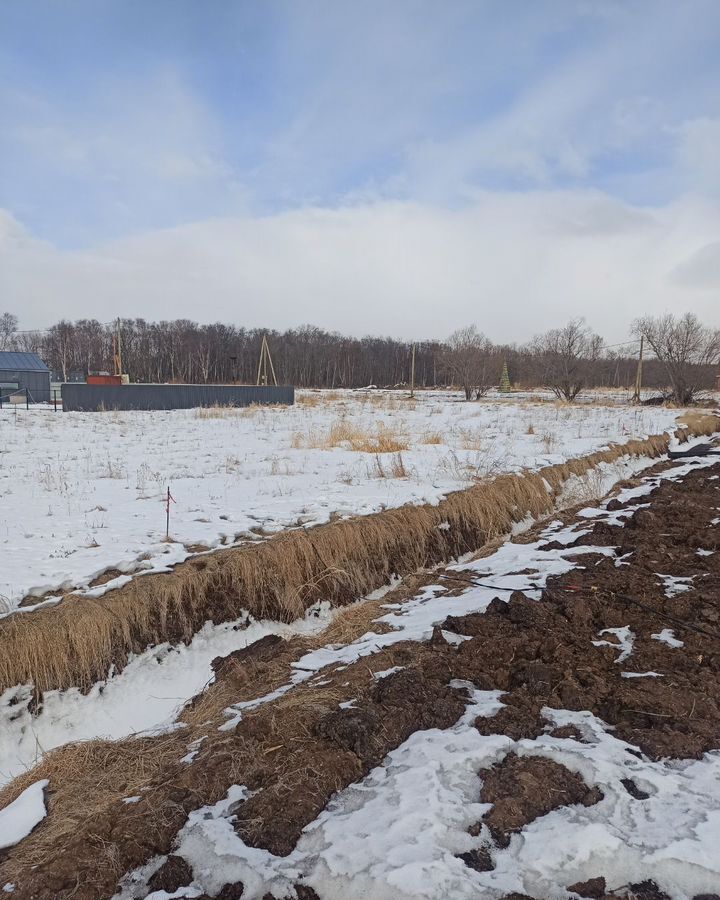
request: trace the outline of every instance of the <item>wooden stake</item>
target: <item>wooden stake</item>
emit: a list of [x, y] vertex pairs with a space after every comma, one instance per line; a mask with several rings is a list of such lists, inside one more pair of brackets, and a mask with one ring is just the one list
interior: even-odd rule
[[169, 540], [169, 533], [170, 511], [170, 502], [176, 502], [172, 496], [170, 491], [170, 487], [168, 485], [167, 489], [166, 506], [166, 540]]
[[117, 318], [116, 323], [116, 335], [113, 336], [113, 351], [115, 375], [122, 375], [122, 351], [120, 325], [120, 318]]

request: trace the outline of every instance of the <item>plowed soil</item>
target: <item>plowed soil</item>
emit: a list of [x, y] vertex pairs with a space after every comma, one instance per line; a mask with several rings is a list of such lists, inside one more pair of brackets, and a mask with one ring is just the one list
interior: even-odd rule
[[[577, 545], [618, 547], [615, 555], [581, 554], [573, 571], [550, 581], [539, 602], [519, 592], [493, 601], [485, 613], [446, 618], [427, 643], [403, 642], [339, 670], [331, 669], [273, 701], [246, 711], [235, 729], [218, 732], [217, 723], [193, 726], [179, 737], [165, 736], [163, 764], [151, 766], [138, 803], [123, 804], [122, 794], [89, 811], [72, 808], [72, 792], [48, 792], [50, 815], [31, 836], [0, 859], [0, 884], [15, 883], [14, 900], [64, 898], [91, 900], [113, 897], [120, 876], [157, 855], [172, 854], [173, 842], [191, 810], [219, 801], [231, 784], [243, 784], [253, 793], [234, 810], [236, 831], [247, 844], [284, 856], [292, 851], [304, 827], [315, 819], [334, 793], [361, 779], [416, 730], [453, 726], [466, 708], [466, 690], [447, 686], [455, 679], [471, 682], [480, 690], [503, 690], [501, 712], [474, 723], [482, 734], [506, 734], [514, 739], [534, 737], [552, 729], [541, 709], [590, 710], [648, 758], [695, 758], [720, 745], [720, 552], [720, 528], [710, 525], [720, 514], [720, 466], [713, 466], [661, 484], [642, 507], [619, 525], [588, 521], [590, 533], [578, 539]], [[561, 805], [597, 803], [602, 795], [569, 770], [547, 758], [509, 756], [484, 773], [481, 801], [494, 804], [484, 818], [496, 846], [505, 846], [513, 833]], [[215, 663], [217, 684], [211, 689], [242, 693], [273, 661], [292, 652], [275, 637]], [[171, 855], [146, 888], [171, 892], [193, 881], [187, 862]], [[617, 666], [618, 646], [594, 646], [602, 629], [625, 627], [634, 633], [633, 652], [623, 667]], [[570, 888], [579, 896], [608, 897], [602, 871], [594, 879]], [[612, 895], [658, 900], [664, 896], [650, 881]], [[467, 865], [482, 870], [492, 867], [492, 846], [462, 856]], [[667, 597], [659, 574], [693, 579], [685, 592]], [[682, 653], [651, 636], [670, 628], [685, 645]], [[189, 739], [205, 737], [191, 766], [180, 762]], [[663, 672], [663, 677], [622, 678], [621, 670]], [[222, 898], [241, 897], [242, 884], [226, 885]], [[630, 780], [625, 789], [640, 801], [643, 791]], [[121, 764], [122, 754], [103, 756], [107, 767]], [[137, 753], [155, 753], [150, 743], [134, 742]], [[310, 888], [297, 886], [299, 897], [317, 897]], [[403, 669], [379, 679], [373, 674], [398, 666]], [[469, 637], [458, 645], [441, 632]]]

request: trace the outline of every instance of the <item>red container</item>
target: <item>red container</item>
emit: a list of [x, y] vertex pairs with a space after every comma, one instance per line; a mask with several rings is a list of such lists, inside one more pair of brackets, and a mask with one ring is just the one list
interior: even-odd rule
[[111, 374], [101, 375], [97, 375], [88, 375], [86, 384], [91, 384], [122, 385], [122, 375], [109, 375]]

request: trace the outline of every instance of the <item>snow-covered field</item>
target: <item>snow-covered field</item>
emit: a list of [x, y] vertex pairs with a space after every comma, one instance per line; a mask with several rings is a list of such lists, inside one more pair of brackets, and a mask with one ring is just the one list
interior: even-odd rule
[[[135, 572], [161, 569], [184, 559], [190, 552], [257, 538], [286, 528], [323, 523], [338, 515], [363, 514], [408, 503], [436, 502], [449, 492], [499, 472], [559, 462], [614, 442], [672, 429], [679, 410], [632, 407], [612, 401], [566, 406], [523, 396], [464, 403], [455, 394], [423, 391], [414, 401], [401, 392], [300, 392], [296, 407], [147, 412], [55, 413], [47, 408], [0, 410], [0, 550], [4, 559], [0, 574], [0, 608], [13, 609], [25, 598], [87, 586], [111, 567], [124, 574], [107, 583], [115, 587]], [[170, 542], [165, 541], [165, 496], [168, 486], [172, 492]], [[88, 589], [102, 593], [108, 585]]]
[[[476, 716], [492, 717], [504, 706], [502, 690], [478, 690], [470, 682], [450, 682], [467, 690], [467, 712], [450, 729], [419, 730], [402, 743], [363, 779], [337, 792], [322, 813], [306, 826], [292, 853], [283, 857], [245, 843], [233, 828], [234, 809], [253, 793], [239, 783], [230, 787], [226, 799], [192, 812], [177, 837], [174, 853], [192, 865], [193, 882], [172, 893], [148, 893], [147, 879], [165, 859], [160, 856], [126, 877], [115, 900], [154, 896], [193, 898], [218, 891], [224, 884], [243, 881], [245, 897], [290, 896], [299, 879], [321, 895], [388, 898], [503, 896], [512, 891], [560, 900], [568, 895], [564, 885], [604, 873], [614, 888], [652, 875], [671, 897], [682, 900], [714, 890], [720, 877], [716, 848], [720, 805], [720, 755], [714, 750], [697, 759], [653, 760], [620, 738], [611, 727], [587, 710], [544, 708], [542, 712], [551, 726], [576, 728], [576, 736], [555, 736], [547, 730], [535, 738], [514, 739], [502, 733], [483, 735], [474, 725]], [[171, 729], [181, 704], [211, 679], [210, 659], [266, 634], [316, 634], [329, 620], [331, 612], [322, 603], [302, 621], [287, 626], [252, 622], [244, 632], [209, 624], [187, 648], [158, 647], [134, 659], [124, 671], [83, 696], [76, 691], [49, 694], [36, 717], [29, 712], [27, 691], [7, 692], [0, 703], [0, 784], [30, 765], [47, 750], [71, 740]], [[518, 589], [537, 601], [549, 577], [583, 568], [588, 552], [626, 564], [615, 546], [570, 545], [600, 521], [617, 525], [648, 504], [658, 487], [716, 463], [709, 457], [661, 472], [616, 497], [631, 506], [613, 512], [602, 502], [580, 511], [574, 524], [550, 523], [532, 543], [507, 543], [482, 559], [449, 567], [473, 580], [466, 590], [451, 595], [453, 617], [483, 613], [500, 590]], [[490, 807], [479, 802], [480, 770], [500, 762], [508, 754], [551, 759], [602, 792], [596, 804], [561, 806], [527, 824], [506, 846], [493, 848], [494, 869], [478, 872], [459, 857], [488, 840], [487, 828], [476, 838], [467, 831]], [[367, 632], [348, 643], [323, 645], [296, 660], [288, 683], [264, 695], [227, 706], [219, 731], [233, 731], [247, 708], [273, 703], [285, 693], [348, 667], [405, 641], [426, 642], [448, 613], [449, 594], [440, 582], [427, 584], [412, 598], [385, 606], [379, 620], [388, 630]], [[9, 848], [21, 842], [48, 814], [42, 794], [47, 781], [37, 780], [0, 814]], [[663, 678], [663, 672], [635, 670], [635, 633], [625, 626], [600, 629], [587, 648], [615, 647], [622, 678]], [[524, 415], [578, 414], [603, 415], [608, 423], [611, 410], [591, 407], [581, 410], [529, 407]], [[679, 654], [684, 645], [670, 627], [649, 636]], [[647, 460], [623, 460], [615, 473], [601, 472], [608, 482], [649, 464]], [[484, 404], [509, 429], [519, 406]], [[691, 577], [657, 575], [668, 597]], [[645, 805], [623, 784], [629, 779], [647, 795]], [[443, 631], [445, 639], [454, 645], [472, 637]], [[198, 741], [189, 744], [185, 764], [194, 765]], [[369, 674], [379, 679], [403, 668], [398, 666]], [[428, 445], [437, 452], [450, 453], [450, 443]], [[255, 414], [268, 421], [281, 410]], [[140, 794], [123, 798], [128, 804], [141, 801]], [[293, 432], [287, 432], [291, 445], [300, 443]], [[534, 435], [519, 434], [526, 447]], [[453, 431], [466, 426], [451, 421]]]

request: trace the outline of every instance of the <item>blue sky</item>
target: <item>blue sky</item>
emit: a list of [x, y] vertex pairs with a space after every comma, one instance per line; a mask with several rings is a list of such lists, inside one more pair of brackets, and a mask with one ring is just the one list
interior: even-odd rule
[[[77, 292], [77, 266], [97, 264], [79, 255], [98, 252], [138, 267], [124, 255], [142, 238], [165, 242], [180, 229], [221, 221], [243, 226], [271, 220], [296, 233], [294, 254], [321, 238], [310, 227], [320, 214], [357, 219], [372, 210], [385, 226], [389, 209], [420, 210], [413, 224], [422, 231], [429, 210], [438, 224], [447, 213], [460, 218], [493, 201], [568, 204], [580, 230], [634, 229], [647, 213], [663, 220], [664, 235], [682, 219], [665, 215], [675, 205], [697, 204], [692, 223], [676, 242], [679, 267], [717, 240], [714, 217], [720, 194], [720, 4], [714, 0], [474, 0], [355, 2], [348, 0], [211, 0], [3, 0], [0, 6], [0, 204], [5, 216], [5, 253], [30, 252], [36, 266], [41, 246], [53, 250], [48, 268], [63, 262], [68, 281], [60, 296]], [[10, 284], [15, 305], [34, 302], [38, 292], [19, 277]], [[233, 238], [225, 245], [210, 242], [202, 268], [231, 253]], [[572, 207], [582, 198], [602, 212], [599, 222]], [[352, 278], [352, 259], [337, 278]], [[13, 254], [9, 268], [28, 267]], [[176, 256], [173, 278], [185, 263]], [[671, 270], [662, 277], [678, 287]], [[398, 265], [384, 277], [399, 278]], [[47, 314], [31, 307], [30, 318]]]

